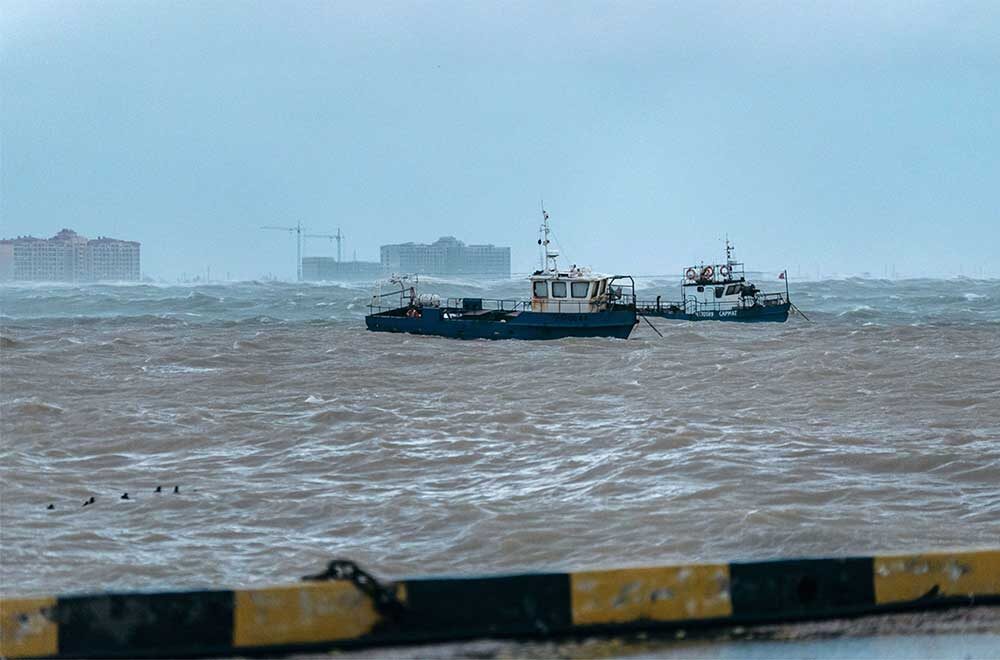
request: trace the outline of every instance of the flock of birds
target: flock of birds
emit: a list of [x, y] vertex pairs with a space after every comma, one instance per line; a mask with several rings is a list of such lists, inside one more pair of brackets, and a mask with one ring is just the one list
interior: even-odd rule
[[[82, 506], [85, 507], [94, 504], [96, 500], [95, 496], [91, 496], [83, 502]], [[119, 499], [122, 500], [132, 500], [129, 496], [128, 492], [124, 492]], [[179, 494], [180, 492], [179, 486], [174, 485], [172, 493]], [[153, 492], [156, 493], [160, 493], [164, 492], [161, 486], [157, 486]], [[48, 510], [55, 510], [55, 503], [51, 503], [45, 508]]]

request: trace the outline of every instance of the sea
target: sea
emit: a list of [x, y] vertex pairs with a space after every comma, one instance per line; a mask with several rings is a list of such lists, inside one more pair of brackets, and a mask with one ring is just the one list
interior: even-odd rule
[[[690, 562], [872, 554], [993, 546], [1000, 540], [1000, 280], [842, 279], [791, 283], [791, 298], [802, 312], [781, 325], [651, 320], [663, 337], [642, 323], [628, 340], [584, 338], [542, 342], [461, 340], [367, 332], [363, 322], [371, 284], [250, 282], [189, 284], [3, 285], [0, 300], [0, 594], [22, 595], [124, 590], [229, 588], [294, 582], [334, 558], [351, 558], [380, 578], [573, 570]], [[509, 298], [527, 295], [526, 281], [482, 283], [427, 279], [420, 290], [446, 297]], [[677, 292], [675, 280], [641, 279], [642, 298]]]

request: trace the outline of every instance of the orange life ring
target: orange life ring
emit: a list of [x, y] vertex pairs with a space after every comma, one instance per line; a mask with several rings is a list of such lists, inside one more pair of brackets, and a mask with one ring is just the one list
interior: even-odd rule
[[712, 278], [714, 274], [714, 270], [713, 266], [706, 266], [701, 273], [701, 277], [707, 280]]
[[691, 280], [692, 280], [696, 279], [697, 275], [697, 271], [693, 268], [688, 268], [685, 274], [686, 275], [686, 279]]

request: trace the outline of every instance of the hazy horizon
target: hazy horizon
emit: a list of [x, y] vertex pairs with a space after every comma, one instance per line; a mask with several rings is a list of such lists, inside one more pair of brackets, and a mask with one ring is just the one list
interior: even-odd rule
[[[0, 237], [53, 235], [62, 228], [142, 242], [143, 274], [169, 281], [210, 271], [218, 279], [294, 278], [295, 238], [259, 226], [303, 223], [315, 234], [345, 233], [344, 257], [376, 261], [381, 243], [432, 242], [442, 235], [512, 247], [512, 270], [525, 273], [537, 265], [536, 237], [543, 197], [565, 260], [601, 270], [669, 276], [691, 262], [722, 260], [726, 233], [749, 270], [823, 276], [999, 276], [992, 246], [1000, 240], [1000, 39], [1000, 5], [984, 2], [829, 3], [784, 7], [765, 2], [651, 3], [412, 4], [101, 2], [6, 2], [0, 13], [3, 99], [0, 120]], [[335, 243], [315, 238], [305, 244], [305, 256], [335, 255]]]

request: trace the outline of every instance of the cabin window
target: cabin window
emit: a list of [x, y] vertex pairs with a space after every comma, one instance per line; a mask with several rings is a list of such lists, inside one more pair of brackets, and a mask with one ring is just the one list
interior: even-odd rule
[[590, 282], [573, 282], [571, 285], [571, 296], [574, 298], [587, 298], [590, 286]]
[[552, 297], [557, 298], [567, 298], [567, 287], [565, 282], [557, 281], [553, 281], [551, 284]]
[[704, 286], [698, 286], [696, 290], [700, 293], [704, 292], [705, 288]]
[[597, 295], [602, 296], [605, 294], [607, 280], [601, 280], [600, 283], [599, 294]]
[[726, 295], [733, 295], [737, 292], [739, 285], [731, 285], [727, 287], [726, 291]]
[[535, 281], [533, 284], [533, 292], [535, 297], [542, 298], [547, 298], [547, 286], [545, 281]]
[[718, 286], [720, 287], [715, 287], [714, 294], [716, 299], [717, 298], [722, 298], [724, 294], [725, 288], [726, 287]]
[[599, 287], [599, 282], [595, 281], [596, 282], [593, 282], [591, 287], [590, 294], [591, 298], [596, 297]]

